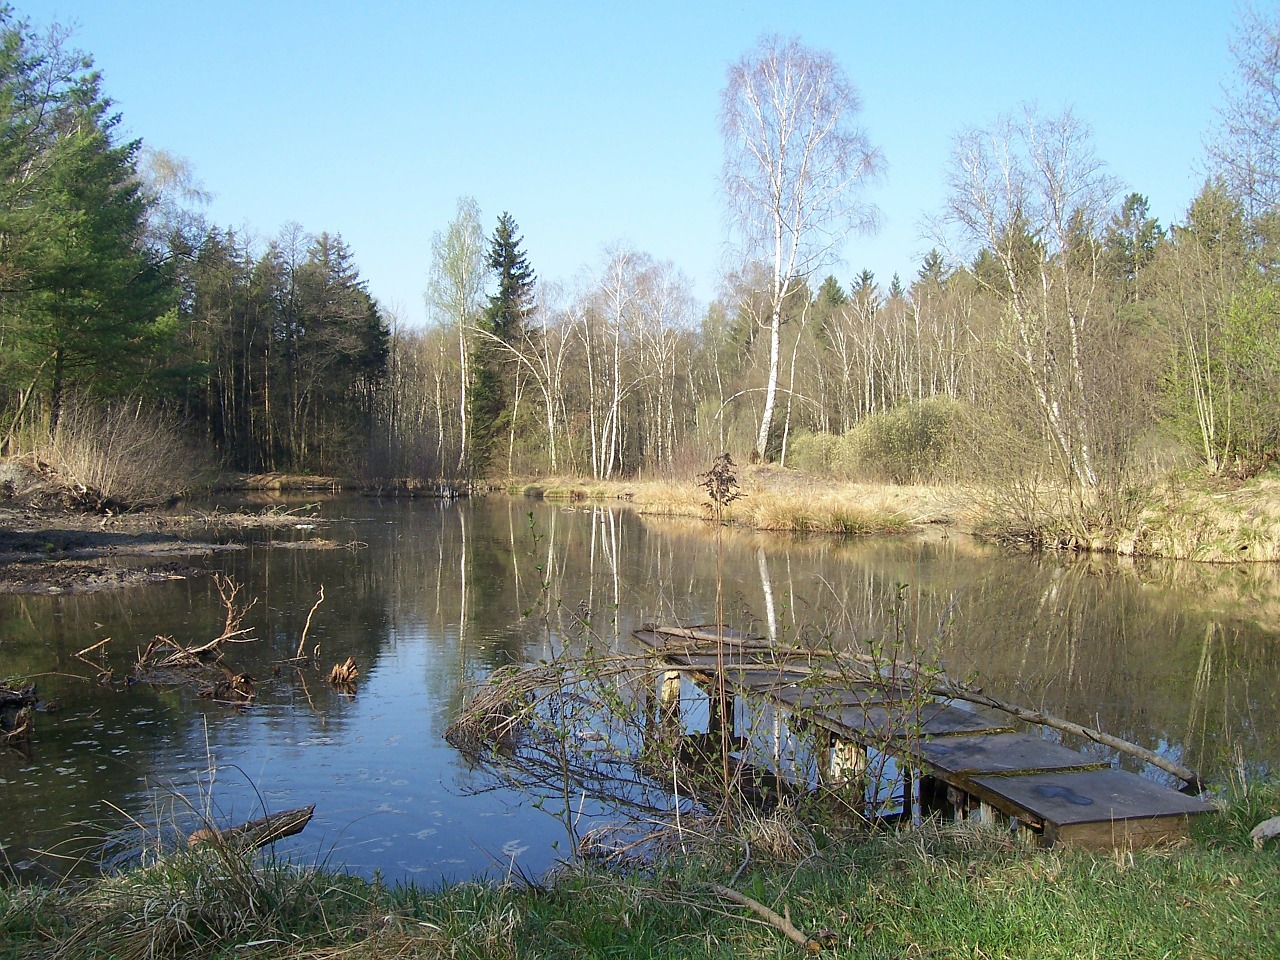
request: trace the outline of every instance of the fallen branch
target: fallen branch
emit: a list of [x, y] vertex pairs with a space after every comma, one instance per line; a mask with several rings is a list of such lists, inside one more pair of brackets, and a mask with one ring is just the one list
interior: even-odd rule
[[728, 887], [709, 882], [708, 888], [721, 897], [745, 907], [766, 921], [791, 940], [811, 952], [819, 952], [822, 948], [821, 941], [807, 936], [792, 924], [790, 920], [750, 897]]
[[20, 750], [29, 744], [31, 737], [31, 706], [23, 706], [14, 716], [12, 729], [3, 733], [6, 745]]
[[86, 654], [103, 647], [112, 639], [107, 637], [79, 651], [75, 654], [75, 658], [84, 659]]
[[306, 619], [301, 635], [299, 644], [295, 655], [295, 659], [302, 658], [306, 642], [307, 634], [314, 614], [318, 608], [324, 601], [324, 587], [322, 583], [320, 587], [317, 600], [311, 609]]
[[209, 827], [196, 830], [188, 837], [188, 845], [192, 847], [212, 843], [247, 850], [257, 849], [280, 839], [300, 833], [309, 823], [314, 811], [314, 804], [308, 806], [289, 810], [256, 819], [226, 830]]
[[1175, 776], [1197, 792], [1202, 792], [1206, 787], [1197, 773], [1186, 767], [1127, 740], [1039, 711], [1021, 707], [975, 691], [970, 690], [961, 685], [948, 682], [944, 685], [932, 688], [930, 692], [939, 696], [951, 697], [998, 710], [1028, 722], [1049, 727], [1091, 740], [1142, 760]]

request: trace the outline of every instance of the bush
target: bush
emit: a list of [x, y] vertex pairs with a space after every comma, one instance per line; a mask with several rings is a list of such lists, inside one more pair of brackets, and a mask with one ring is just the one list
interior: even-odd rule
[[940, 479], [949, 469], [964, 411], [963, 404], [939, 397], [922, 401], [902, 404], [886, 412], [866, 418], [850, 434], [861, 473], [875, 478], [900, 483]]
[[788, 454], [788, 465], [793, 468], [810, 474], [822, 476], [833, 476], [842, 437], [827, 433], [814, 433], [806, 431], [798, 433], [791, 439]]
[[53, 437], [45, 436], [34, 442], [33, 455], [48, 464], [71, 489], [80, 504], [93, 509], [147, 507], [169, 502], [209, 484], [218, 469], [212, 454], [194, 445], [174, 418], [136, 402], [116, 402], [100, 405], [82, 400], [66, 405]]

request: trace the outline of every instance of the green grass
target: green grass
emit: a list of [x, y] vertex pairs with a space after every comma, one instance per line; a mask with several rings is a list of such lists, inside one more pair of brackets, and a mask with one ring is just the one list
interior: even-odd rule
[[1255, 852], [1247, 835], [1253, 824], [1280, 809], [1280, 789], [1272, 785], [1235, 798], [1225, 814], [1204, 821], [1189, 844], [1173, 849], [1103, 853], [1029, 848], [996, 833], [931, 827], [900, 833], [861, 833], [835, 842], [816, 831], [790, 853], [777, 841], [777, 826], [750, 820], [736, 831], [686, 843], [687, 851], [653, 864], [610, 870], [590, 865], [565, 868], [535, 887], [520, 883], [462, 884], [439, 888], [383, 885], [324, 870], [302, 870], [269, 860], [255, 863], [224, 852], [183, 853], [158, 865], [76, 888], [0, 887], [0, 958], [161, 957], [224, 958], [526, 957], [749, 958], [795, 957], [805, 952], [743, 909], [719, 899], [707, 884], [726, 884], [789, 917], [805, 933], [826, 939], [822, 955], [838, 957], [1047, 958], [1280, 957], [1280, 854], [1274, 844]]

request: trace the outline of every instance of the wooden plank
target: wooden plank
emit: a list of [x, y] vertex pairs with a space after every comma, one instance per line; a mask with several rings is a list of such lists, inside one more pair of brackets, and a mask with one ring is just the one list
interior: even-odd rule
[[1028, 811], [1045, 822], [1059, 828], [1083, 824], [1092, 824], [1134, 819], [1142, 820], [1210, 813], [1215, 808], [1195, 797], [1189, 796], [1126, 771], [1108, 768], [1100, 770], [1045, 773], [1020, 776], [986, 776], [973, 778], [973, 782], [991, 791], [1017, 807]]
[[735, 629], [714, 624], [704, 624], [688, 627], [655, 626], [650, 630], [643, 631], [661, 638], [671, 638], [679, 640], [692, 640], [700, 642], [716, 642], [723, 640], [733, 643], [762, 643], [766, 639], [760, 636], [745, 633]]
[[978, 736], [954, 736], [921, 741], [916, 751], [919, 758], [941, 773], [951, 777], [1062, 771], [1076, 769], [1096, 769], [1109, 766], [1108, 762], [1094, 759], [1056, 743], [1022, 733], [996, 733]]
[[1185, 838], [1189, 832], [1189, 814], [1139, 819], [1131, 819], [1061, 826], [1046, 823], [1044, 836], [1047, 843], [1059, 843], [1089, 849], [1105, 850], [1120, 847], [1141, 847], [1172, 843]]
[[887, 705], [871, 704], [805, 713], [807, 718], [838, 733], [845, 733], [859, 739], [909, 738], [915, 736], [944, 736], [968, 734], [1007, 732], [1012, 729], [1009, 725], [990, 720], [975, 712], [939, 703], [907, 707]]
[[[714, 671], [722, 664], [725, 668], [750, 669], [772, 669], [778, 671], [786, 670], [788, 666], [785, 661], [766, 656], [760, 656], [755, 653], [726, 649], [721, 657], [711, 653], [662, 653], [663, 658], [672, 663], [708, 671]], [[811, 675], [808, 671], [793, 671], [800, 677], [807, 677]]]
[[773, 691], [774, 697], [794, 710], [813, 711], [830, 711], [848, 707], [899, 702], [907, 698], [906, 691], [900, 688], [889, 688], [884, 685], [865, 682], [854, 682], [840, 688], [827, 686], [799, 686]]
[[735, 668], [726, 670], [726, 680], [732, 685], [758, 693], [767, 693], [778, 698], [782, 690], [796, 690], [796, 685], [808, 679], [810, 675], [804, 672], [784, 669], [750, 669]]

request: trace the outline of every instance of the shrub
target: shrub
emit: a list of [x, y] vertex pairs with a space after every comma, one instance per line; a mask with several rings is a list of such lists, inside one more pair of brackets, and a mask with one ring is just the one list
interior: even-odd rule
[[964, 411], [963, 404], [941, 397], [903, 404], [886, 412], [866, 418], [849, 435], [861, 473], [869, 477], [901, 483], [941, 478], [949, 468]]
[[217, 469], [212, 454], [192, 443], [175, 418], [137, 402], [115, 402], [98, 405], [83, 400], [66, 405], [53, 436], [44, 436], [34, 443], [33, 455], [47, 463], [68, 484], [82, 505], [92, 508], [152, 506], [172, 501], [210, 483]]

